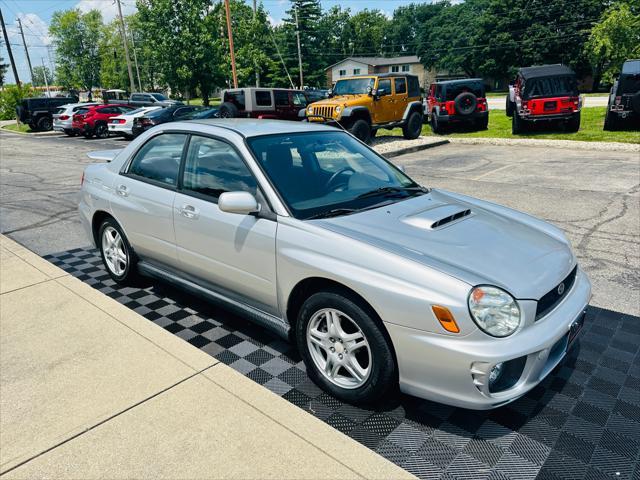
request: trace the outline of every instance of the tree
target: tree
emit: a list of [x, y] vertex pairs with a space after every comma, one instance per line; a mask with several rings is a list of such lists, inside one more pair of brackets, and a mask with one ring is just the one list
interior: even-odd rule
[[46, 66], [34, 66], [33, 69], [33, 75], [32, 82], [33, 86], [45, 86], [48, 82], [48, 84], [52, 84], [52, 80], [53, 80], [51, 72]]
[[585, 45], [584, 50], [592, 65], [594, 74], [593, 91], [597, 90], [601, 81], [609, 84], [613, 83], [615, 74], [619, 73], [623, 63], [627, 58], [640, 58], [640, 12], [634, 12], [628, 2], [617, 2], [604, 12], [599, 23], [594, 26]]
[[80, 88], [86, 90], [90, 90], [99, 84], [101, 63], [100, 58], [100, 45], [103, 32], [102, 16], [98, 10], [92, 10], [83, 14], [78, 8], [64, 11], [57, 11], [53, 15], [49, 29], [50, 34], [53, 38], [56, 50], [57, 68], [57, 83], [68, 88]]
[[412, 55], [417, 53], [422, 27], [432, 20], [431, 19], [439, 14], [443, 7], [443, 3], [424, 3], [422, 4], [412, 4], [398, 7], [394, 12], [388, 28], [387, 41], [385, 48], [387, 54], [396, 55]]

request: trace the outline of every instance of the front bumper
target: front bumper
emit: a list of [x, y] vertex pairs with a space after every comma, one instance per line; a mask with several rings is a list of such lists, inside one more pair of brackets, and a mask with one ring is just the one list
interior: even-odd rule
[[[579, 269], [572, 289], [548, 315], [536, 322], [532, 322], [511, 337], [503, 338], [492, 338], [479, 330], [465, 337], [444, 336], [388, 323], [386, 325], [396, 351], [399, 367], [400, 389], [407, 394], [459, 407], [480, 410], [495, 408], [518, 399], [541, 382], [566, 355], [569, 332], [573, 323], [583, 315], [591, 297], [591, 284], [585, 273]], [[490, 394], [486, 381], [488, 371], [496, 364], [522, 358], [524, 365], [519, 377], [509, 389]]]

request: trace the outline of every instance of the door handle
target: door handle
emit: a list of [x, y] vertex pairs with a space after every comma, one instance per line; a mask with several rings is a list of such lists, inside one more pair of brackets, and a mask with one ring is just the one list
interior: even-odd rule
[[196, 219], [199, 215], [198, 211], [195, 207], [191, 205], [185, 204], [179, 209], [180, 214], [187, 218], [192, 219]]
[[127, 186], [123, 185], [119, 185], [116, 189], [116, 193], [121, 196], [123, 196], [125, 197], [129, 195], [129, 190]]

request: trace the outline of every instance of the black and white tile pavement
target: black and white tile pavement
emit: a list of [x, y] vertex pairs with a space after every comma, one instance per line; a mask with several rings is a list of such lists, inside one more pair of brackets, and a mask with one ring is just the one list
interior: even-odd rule
[[608, 478], [640, 480], [640, 318], [590, 307], [584, 330], [578, 343], [562, 364], [536, 388], [514, 403], [493, 411], [481, 412], [460, 409], [401, 395], [374, 409], [363, 409], [342, 403], [321, 390], [307, 378], [302, 360], [292, 346], [246, 320], [165, 284], [157, 283], [147, 288], [118, 287], [107, 275], [96, 250], [76, 249], [44, 257], [66, 271], [200, 349], [421, 478], [430, 479], [601, 479]]

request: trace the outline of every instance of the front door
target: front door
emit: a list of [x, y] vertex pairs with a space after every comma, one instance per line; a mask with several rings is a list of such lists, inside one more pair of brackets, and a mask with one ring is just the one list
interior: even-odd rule
[[232, 146], [221, 139], [192, 135], [186, 156], [181, 190], [176, 194], [174, 202], [174, 222], [178, 255], [182, 270], [211, 284], [219, 291], [236, 300], [248, 303], [268, 313], [278, 314], [276, 287], [276, 270], [275, 247], [277, 223], [257, 216], [228, 213], [218, 210], [217, 201], [220, 194], [230, 191], [247, 191], [257, 195], [257, 183], [240, 155]]
[[392, 94], [391, 80], [390, 78], [378, 79], [376, 95], [373, 102], [373, 117], [372, 119], [373, 123], [380, 124], [391, 122], [395, 117], [395, 100]]
[[140, 257], [152, 259], [173, 266], [178, 265], [173, 222], [173, 206], [181, 159], [187, 135], [177, 133], [168, 133], [155, 136], [148, 140], [136, 154], [128, 168], [118, 176], [113, 186], [114, 193], [111, 205], [115, 218], [117, 218], [134, 250]]

